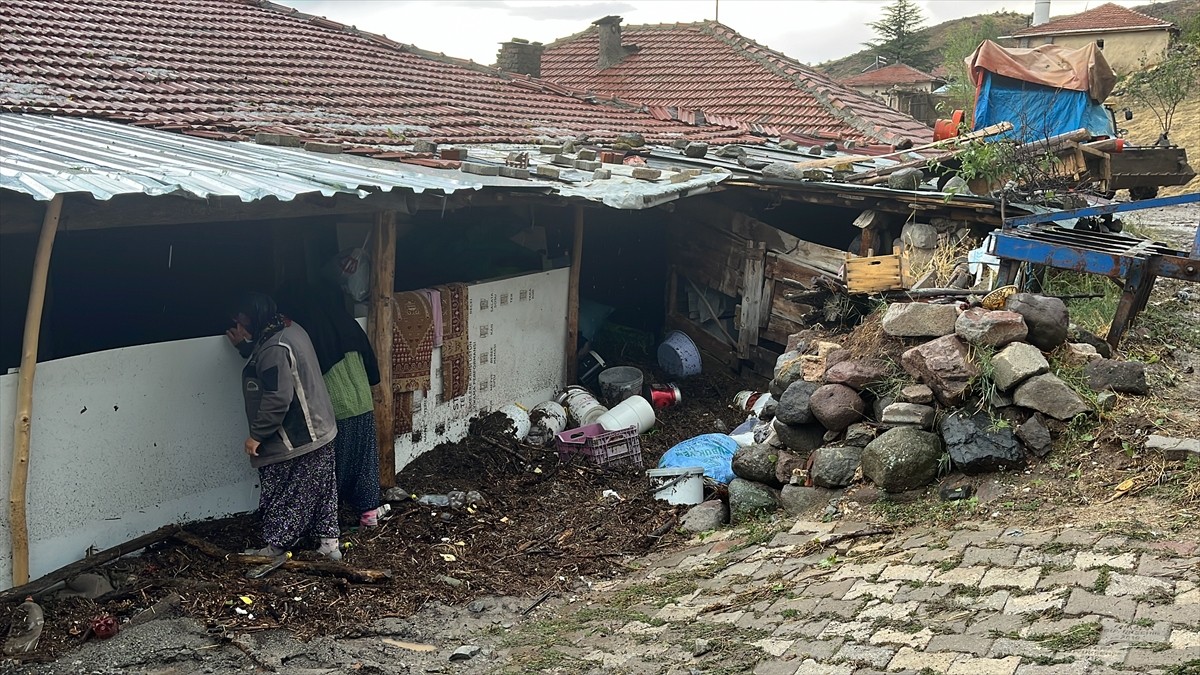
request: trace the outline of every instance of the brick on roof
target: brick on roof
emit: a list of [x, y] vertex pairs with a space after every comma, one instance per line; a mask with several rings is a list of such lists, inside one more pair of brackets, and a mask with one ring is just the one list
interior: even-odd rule
[[1081, 13], [1060, 18], [1041, 25], [1029, 27], [1013, 33], [1010, 37], [1022, 37], [1079, 32], [1114, 32], [1130, 30], [1169, 29], [1175, 25], [1170, 22], [1152, 17], [1112, 3], [1107, 3]]
[[876, 86], [921, 83], [939, 81], [937, 77], [914, 68], [906, 64], [899, 63], [872, 70], [847, 78], [840, 80], [843, 85], [850, 86]]
[[655, 116], [634, 106], [584, 100], [561, 86], [435, 55], [319, 17], [258, 0], [23, 0], [6, 4], [0, 15], [0, 110], [69, 114], [120, 120], [217, 138], [237, 138], [256, 131], [271, 131], [362, 145], [400, 145], [401, 137], [460, 143], [532, 142], [542, 136], [587, 134], [597, 140], [610, 140], [622, 132], [642, 132], [648, 140], [663, 141], [681, 137], [719, 142], [752, 141], [746, 124], [697, 126], [666, 115]]
[[923, 142], [933, 137], [930, 128], [913, 118], [837, 82], [787, 56], [749, 40], [721, 23], [709, 21], [696, 23], [629, 26], [622, 28], [622, 44], [636, 44], [639, 49], [614, 66], [600, 71], [597, 67], [599, 43], [595, 27], [547, 45], [542, 58], [541, 76], [565, 86], [652, 105], [681, 107], [702, 111], [710, 119], [738, 119], [769, 127], [778, 133], [796, 133], [853, 139], [860, 142], [894, 143], [904, 139]]

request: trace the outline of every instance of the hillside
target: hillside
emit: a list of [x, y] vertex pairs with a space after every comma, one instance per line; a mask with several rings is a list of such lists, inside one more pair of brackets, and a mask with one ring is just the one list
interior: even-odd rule
[[[1189, 163], [1195, 169], [1200, 168], [1200, 97], [1193, 97], [1182, 102], [1176, 112], [1171, 137], [1172, 141], [1187, 150]], [[1122, 98], [1110, 99], [1110, 104], [1119, 109], [1128, 105], [1134, 113], [1134, 120], [1119, 120], [1120, 126], [1127, 130], [1126, 138], [1134, 144], [1147, 145], [1153, 144], [1162, 131], [1152, 111]], [[1160, 193], [1164, 196], [1200, 191], [1200, 176], [1184, 186], [1163, 188]]]
[[[1200, 14], [1200, 0], [1171, 0], [1167, 2], [1156, 2], [1132, 8], [1147, 15], [1179, 23]], [[814, 65], [817, 69], [837, 79], [851, 76], [859, 73], [874, 63], [875, 58], [873, 50], [865, 49], [843, 58]], [[941, 23], [923, 30], [929, 36], [928, 43], [935, 51], [932, 61], [935, 65], [942, 61], [941, 53], [937, 53], [937, 46], [946, 44], [949, 36], [964, 26], [977, 27], [986, 15], [975, 15]], [[991, 15], [999, 28], [1006, 34], [1023, 28], [1028, 24], [1029, 14], [1013, 12], [1001, 12]]]

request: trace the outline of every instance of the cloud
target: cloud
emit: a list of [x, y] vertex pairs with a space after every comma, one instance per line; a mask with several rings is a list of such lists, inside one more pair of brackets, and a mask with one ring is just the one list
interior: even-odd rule
[[537, 20], [582, 21], [590, 21], [610, 15], [620, 15], [629, 13], [637, 9], [634, 5], [623, 2], [596, 2], [583, 4], [553, 4], [517, 5], [510, 3], [504, 3], [507, 7], [508, 13], [512, 16]]

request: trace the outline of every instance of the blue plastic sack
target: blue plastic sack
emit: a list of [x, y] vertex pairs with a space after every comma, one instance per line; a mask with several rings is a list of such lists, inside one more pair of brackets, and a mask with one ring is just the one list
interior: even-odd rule
[[659, 461], [658, 468], [672, 468], [703, 467], [706, 476], [720, 483], [729, 483], [736, 477], [732, 469], [732, 459], [739, 446], [733, 438], [724, 434], [705, 434], [681, 442], [666, 452]]

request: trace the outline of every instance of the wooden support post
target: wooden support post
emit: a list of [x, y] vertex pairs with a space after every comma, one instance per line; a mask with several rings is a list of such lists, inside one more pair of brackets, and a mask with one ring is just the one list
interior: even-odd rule
[[394, 395], [392, 388], [393, 307], [396, 237], [395, 211], [384, 211], [377, 214], [372, 237], [371, 266], [371, 283], [368, 325], [371, 344], [377, 358], [380, 375], [380, 384], [375, 387], [373, 393], [375, 418], [379, 451], [381, 485], [385, 488], [394, 487], [396, 473], [394, 419]]
[[762, 300], [765, 277], [765, 244], [748, 241], [746, 245], [746, 253], [743, 278], [740, 323], [737, 346], [739, 357], [745, 359], [750, 357], [751, 347], [758, 344], [761, 316], [763, 309]]
[[579, 320], [579, 289], [582, 258], [584, 213], [582, 205], [575, 205], [572, 245], [571, 264], [568, 292], [567, 325], [564, 372], [565, 384], [574, 384], [577, 379]]
[[26, 494], [30, 449], [33, 390], [39, 339], [51, 253], [59, 223], [63, 201], [63, 195], [56, 195], [46, 209], [36, 250], [25, 320], [17, 394], [17, 405], [14, 426], [14, 440], [10, 479], [9, 511], [12, 554], [12, 586], [19, 586], [29, 582], [29, 541], [26, 508]]

